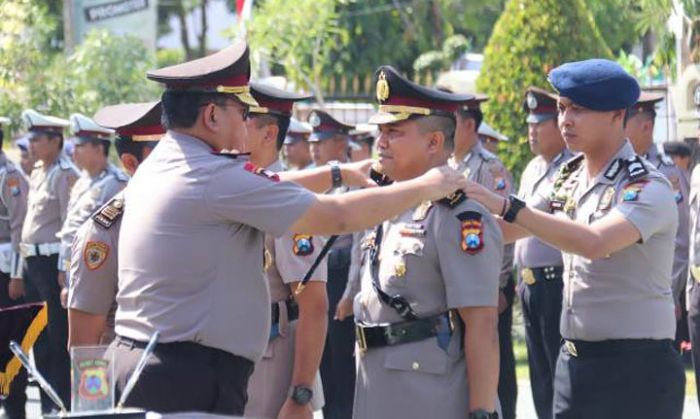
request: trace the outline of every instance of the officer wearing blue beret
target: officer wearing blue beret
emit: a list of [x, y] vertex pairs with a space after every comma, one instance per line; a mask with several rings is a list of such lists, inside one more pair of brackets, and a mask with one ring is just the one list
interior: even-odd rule
[[555, 370], [553, 413], [555, 418], [682, 418], [685, 374], [679, 356], [671, 345], [676, 331], [671, 277], [675, 234], [678, 222], [674, 193], [670, 183], [653, 165], [636, 154], [624, 134], [628, 108], [637, 102], [641, 91], [637, 82], [616, 63], [601, 58], [564, 64], [549, 73], [549, 81], [558, 92], [558, 123], [564, 139], [571, 151], [582, 153], [564, 164], [550, 191], [532, 196], [526, 203], [514, 196], [505, 199], [476, 184], [470, 184], [466, 189], [469, 196], [480, 201], [505, 221], [502, 225], [506, 241], [534, 235], [562, 250], [564, 266], [564, 287], [560, 330], [564, 341]]

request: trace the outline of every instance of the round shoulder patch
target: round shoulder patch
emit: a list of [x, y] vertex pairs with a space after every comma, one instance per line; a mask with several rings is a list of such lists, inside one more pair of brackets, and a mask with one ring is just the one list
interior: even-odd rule
[[83, 254], [83, 259], [88, 269], [92, 271], [99, 269], [105, 262], [110, 252], [110, 247], [107, 243], [100, 241], [88, 241], [85, 246]]

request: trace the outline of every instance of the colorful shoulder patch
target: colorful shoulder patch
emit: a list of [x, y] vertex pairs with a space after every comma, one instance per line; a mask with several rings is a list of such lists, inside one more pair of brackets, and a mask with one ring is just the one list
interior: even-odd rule
[[12, 177], [7, 180], [7, 186], [12, 196], [19, 196], [21, 192], [19, 179]]
[[100, 241], [88, 241], [85, 246], [83, 254], [83, 259], [88, 269], [92, 271], [99, 269], [105, 263], [110, 251], [110, 247], [107, 243]]
[[274, 182], [279, 182], [280, 180], [279, 176], [275, 173], [264, 168], [259, 167], [254, 164], [250, 162], [248, 162], [244, 165], [244, 169], [249, 172], [269, 179]]
[[457, 217], [461, 222], [461, 240], [460, 238], [461, 249], [465, 252], [472, 255], [479, 253], [483, 248], [484, 244], [483, 239], [483, 235], [482, 214], [474, 211], [466, 211], [457, 215]]
[[621, 195], [624, 202], [637, 201], [641, 192], [648, 182], [648, 181], [644, 180], [639, 181], [635, 181], [625, 186]]
[[313, 240], [311, 235], [301, 234], [295, 234], [293, 237], [293, 253], [298, 256], [307, 256], [313, 253], [314, 249]]

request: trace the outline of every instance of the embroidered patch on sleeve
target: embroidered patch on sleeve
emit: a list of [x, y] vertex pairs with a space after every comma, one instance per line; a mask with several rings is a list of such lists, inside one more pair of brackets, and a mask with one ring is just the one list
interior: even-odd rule
[[474, 211], [466, 211], [459, 214], [457, 217], [461, 222], [461, 237], [460, 241], [461, 249], [465, 252], [472, 255], [479, 253], [483, 248], [484, 244], [483, 235], [482, 214]]
[[110, 246], [106, 243], [99, 241], [88, 241], [84, 249], [83, 258], [88, 269], [92, 271], [99, 269], [105, 263], [110, 251]]

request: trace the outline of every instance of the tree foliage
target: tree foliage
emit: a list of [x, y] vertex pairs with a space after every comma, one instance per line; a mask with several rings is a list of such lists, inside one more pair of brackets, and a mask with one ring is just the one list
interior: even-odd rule
[[463, 54], [470, 50], [470, 43], [468, 39], [462, 35], [453, 35], [445, 40], [441, 50], [435, 50], [426, 52], [422, 54], [414, 61], [413, 66], [414, 71], [421, 73], [427, 70], [438, 71], [444, 71], [449, 69], [453, 62], [459, 58]]
[[477, 85], [480, 91], [489, 95], [490, 99], [484, 106], [485, 120], [513, 141], [501, 144], [501, 153], [507, 165], [517, 177], [532, 156], [525, 140], [526, 134], [525, 113], [523, 108], [524, 92], [528, 86], [548, 87], [547, 75], [550, 70], [565, 62], [595, 57], [610, 58], [612, 55], [601, 36], [591, 15], [582, 0], [510, 0], [496, 25], [485, 51], [485, 60]]

